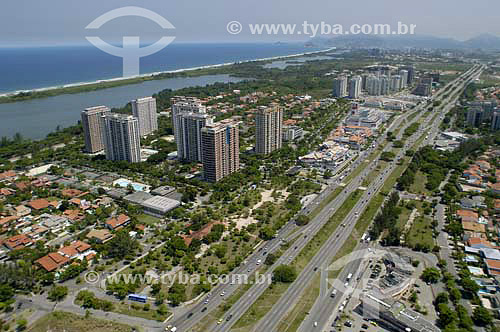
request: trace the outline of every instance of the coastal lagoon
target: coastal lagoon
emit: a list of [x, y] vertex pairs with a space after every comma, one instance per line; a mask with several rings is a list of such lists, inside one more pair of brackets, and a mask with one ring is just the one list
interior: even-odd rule
[[165, 89], [175, 90], [187, 87], [208, 85], [218, 82], [238, 82], [242, 80], [228, 75], [206, 75], [197, 77], [186, 77], [147, 81], [136, 84], [127, 85], [89, 92], [62, 95], [40, 99], [36, 99], [12, 103], [0, 104], [0, 137], [11, 137], [19, 132], [23, 137], [34, 139], [42, 139], [49, 133], [54, 131], [58, 126], [62, 128], [74, 125], [81, 119], [80, 115], [81, 111], [88, 107], [100, 105], [105, 105], [109, 107], [122, 107], [132, 100], [137, 98], [151, 95]]

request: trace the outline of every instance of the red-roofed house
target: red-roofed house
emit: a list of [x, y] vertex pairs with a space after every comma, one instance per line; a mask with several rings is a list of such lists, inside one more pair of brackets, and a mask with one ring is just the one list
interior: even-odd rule
[[8, 249], [13, 250], [23, 249], [24, 248], [30, 246], [34, 243], [26, 234], [20, 234], [11, 237], [4, 241], [4, 244]]
[[460, 217], [463, 222], [477, 222], [479, 217], [478, 213], [468, 210], [458, 210], [456, 214]]
[[36, 210], [39, 210], [44, 209], [49, 207], [49, 202], [45, 199], [37, 199], [29, 202], [28, 205], [32, 208]]
[[63, 196], [68, 197], [76, 197], [83, 193], [81, 191], [77, 189], [63, 189], [61, 192]]
[[91, 249], [90, 245], [82, 241], [74, 241], [74, 242], [67, 246], [63, 247], [58, 250], [58, 253], [70, 259], [78, 258], [80, 259], [85, 256], [86, 253]]
[[79, 210], [75, 210], [67, 209], [69, 210], [65, 210], [63, 214], [70, 220], [74, 222], [75, 221], [79, 221], [84, 219], [85, 217], [83, 213]]
[[0, 173], [0, 181], [13, 179], [18, 175], [15, 172], [15, 171], [10, 170], [2, 173]]
[[112, 218], [107, 221], [106, 220], [106, 225], [109, 229], [114, 230], [116, 230], [126, 226], [130, 223], [131, 219], [127, 215], [123, 214], [120, 214], [120, 215], [114, 218]]
[[47, 255], [42, 257], [35, 262], [38, 264], [47, 271], [50, 272], [54, 271], [70, 262], [70, 259], [58, 253], [50, 253]]
[[485, 239], [476, 237], [472, 237], [468, 239], [468, 246], [474, 248], [480, 249], [481, 248], [491, 248], [493, 247], [491, 243]]

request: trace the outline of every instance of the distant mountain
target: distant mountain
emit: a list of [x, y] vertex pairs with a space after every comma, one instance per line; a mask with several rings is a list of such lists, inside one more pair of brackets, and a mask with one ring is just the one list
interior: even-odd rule
[[325, 46], [360, 48], [383, 48], [394, 49], [409, 48], [432, 49], [455, 49], [470, 50], [474, 49], [491, 50], [500, 50], [500, 37], [489, 34], [483, 34], [463, 42], [452, 38], [447, 38], [419, 35], [388, 36], [374, 35], [358, 35], [338, 36], [330, 38], [319, 37], [315, 38], [308, 42], [310, 44]]
[[492, 50], [500, 50], [500, 37], [490, 34], [482, 34], [464, 42], [467, 48], [479, 49]]

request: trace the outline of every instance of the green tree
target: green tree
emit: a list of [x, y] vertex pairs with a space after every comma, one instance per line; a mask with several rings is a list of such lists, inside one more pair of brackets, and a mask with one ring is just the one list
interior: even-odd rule
[[431, 267], [423, 270], [423, 271], [420, 278], [425, 282], [428, 283], [436, 283], [439, 281], [440, 277], [440, 271], [436, 268]]
[[269, 226], [265, 226], [260, 229], [259, 234], [260, 238], [264, 240], [270, 240], [274, 237], [274, 233], [273, 229]]
[[294, 281], [297, 275], [295, 268], [291, 266], [285, 265], [280, 265], [274, 270], [272, 278], [273, 282], [290, 283]]
[[472, 317], [473, 320], [475, 325], [484, 327], [492, 323], [492, 317], [489, 311], [486, 308], [479, 306], [474, 309]]
[[269, 265], [273, 265], [276, 261], [278, 257], [274, 254], [273, 253], [269, 253], [266, 258], [264, 262], [265, 264], [271, 266]]
[[137, 240], [133, 239], [126, 230], [119, 230], [115, 235], [112, 240], [108, 241], [106, 245], [108, 256], [115, 258], [121, 259], [125, 258], [125, 256], [134, 254], [137, 249], [139, 248], [139, 244]]
[[26, 329], [27, 325], [27, 323], [28, 323], [26, 319], [22, 318], [17, 321], [17, 327], [18, 331], [22, 331]]
[[52, 301], [60, 301], [65, 298], [68, 293], [68, 288], [65, 286], [55, 286], [49, 291], [48, 295], [48, 299]]
[[307, 225], [310, 221], [310, 217], [306, 215], [300, 214], [297, 218], [296, 223], [297, 225], [302, 226]]

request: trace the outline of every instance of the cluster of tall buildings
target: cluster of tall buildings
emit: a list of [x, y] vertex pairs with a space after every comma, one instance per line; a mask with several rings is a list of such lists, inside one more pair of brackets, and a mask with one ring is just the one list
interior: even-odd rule
[[341, 98], [348, 97], [351, 99], [359, 99], [362, 91], [366, 91], [367, 94], [373, 96], [384, 95], [402, 90], [413, 83], [414, 77], [414, 73], [415, 71], [413, 66], [407, 66], [399, 68], [388, 66], [372, 66], [368, 68], [368, 72], [361, 75], [353, 76], [349, 81], [347, 75], [342, 75], [336, 78], [333, 83], [333, 89], [332, 93], [334, 97]]
[[[203, 163], [205, 181], [215, 182], [239, 170], [239, 137], [238, 122], [230, 119], [215, 122], [213, 116], [208, 114], [206, 108], [198, 98], [178, 96], [172, 99], [172, 118], [174, 135], [177, 147], [178, 158], [182, 161]], [[88, 153], [97, 153], [104, 150], [107, 160], [118, 161], [141, 162], [141, 138], [150, 134], [158, 129], [156, 105], [156, 101], [152, 96], [131, 101], [133, 115], [113, 113], [107, 106], [99, 106], [86, 109], [81, 114], [85, 140], [85, 148]], [[283, 133], [283, 110], [277, 105], [259, 107], [255, 115], [256, 127], [255, 139], [256, 143], [255, 150], [257, 154], [266, 155], [282, 147]]]
[[489, 101], [480, 101], [472, 102], [467, 104], [468, 108], [466, 117], [466, 121], [469, 126], [473, 127], [477, 127], [481, 126], [484, 122], [491, 121], [490, 126], [492, 130], [500, 130], [500, 109], [496, 106], [498, 106], [496, 100], [491, 100]]
[[[215, 182], [239, 170], [239, 135], [238, 122], [231, 119], [227, 119], [215, 122], [214, 117], [208, 114], [206, 108], [198, 98], [180, 96], [172, 98], [172, 117], [174, 133], [179, 159], [188, 162], [202, 162], [204, 179], [211, 182]], [[256, 143], [255, 151], [259, 154], [268, 154], [282, 147], [283, 127], [283, 113], [280, 107], [275, 104], [269, 107], [263, 106], [258, 109], [255, 115], [256, 129], [255, 139]]]
[[86, 152], [91, 153], [97, 153], [104, 150], [107, 159], [117, 161], [140, 162], [141, 156], [140, 138], [149, 135], [158, 129], [156, 102], [155, 98], [147, 97], [131, 101], [133, 115], [129, 115], [114, 113], [106, 106], [98, 106], [85, 109], [81, 114], [82, 123], [84, 134]]
[[213, 124], [213, 116], [211, 116], [206, 113], [206, 109], [197, 98], [187, 97], [174, 97], [172, 100], [172, 117], [175, 140], [177, 145], [178, 159], [189, 162], [202, 162], [201, 128]]
[[210, 115], [206, 112], [206, 108], [198, 98], [178, 96], [172, 99], [172, 117], [175, 141], [176, 141], [178, 157], [181, 160], [189, 162], [203, 162], [203, 168], [205, 181], [215, 182], [232, 173], [238, 171], [239, 167], [239, 138], [238, 123], [230, 119], [214, 122], [214, 117]]

